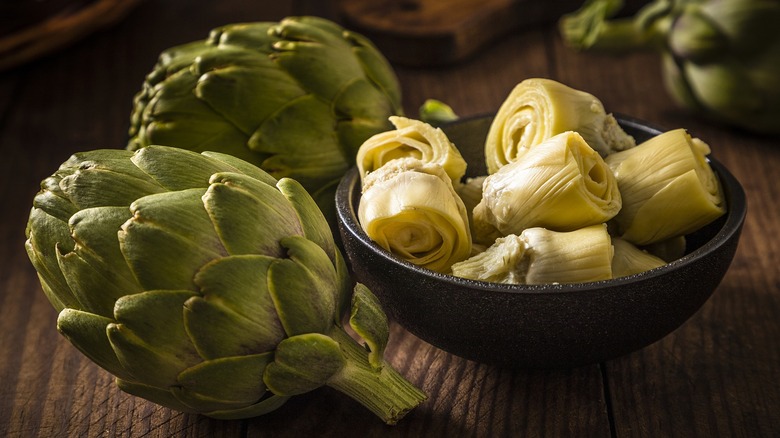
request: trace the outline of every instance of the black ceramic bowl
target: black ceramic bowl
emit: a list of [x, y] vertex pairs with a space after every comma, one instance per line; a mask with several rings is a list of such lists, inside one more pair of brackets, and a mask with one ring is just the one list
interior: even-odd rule
[[[356, 280], [366, 284], [379, 298], [388, 314], [413, 334], [439, 348], [467, 359], [504, 366], [530, 368], [570, 368], [604, 361], [642, 348], [660, 339], [679, 327], [703, 305], [719, 284], [733, 259], [746, 213], [745, 193], [739, 183], [723, 165], [711, 158], [711, 164], [721, 181], [728, 208], [727, 214], [703, 229], [688, 236], [685, 256], [664, 266], [638, 274], [613, 280], [574, 284], [508, 285], [469, 280], [441, 274], [418, 267], [394, 256], [371, 241], [359, 226], [356, 214], [360, 193], [360, 180], [355, 168], [342, 179], [337, 191], [336, 199], [341, 238]], [[443, 128], [469, 163], [468, 176], [476, 176], [485, 173], [483, 145], [492, 117], [478, 117], [453, 123]], [[661, 132], [636, 120], [620, 117], [620, 125], [640, 142]]]

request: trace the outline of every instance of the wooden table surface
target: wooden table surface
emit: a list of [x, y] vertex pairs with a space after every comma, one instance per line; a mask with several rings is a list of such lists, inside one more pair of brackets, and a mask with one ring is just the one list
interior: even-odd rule
[[242, 421], [219, 421], [196, 415], [178, 413], [125, 394], [116, 388], [110, 375], [87, 360], [55, 330], [56, 313], [46, 300], [23, 248], [25, 222], [39, 182], [75, 151], [124, 146], [132, 97], [161, 50], [173, 45], [203, 38], [211, 28], [230, 22], [279, 19], [286, 15], [308, 13], [306, 4], [286, 2], [147, 0], [120, 23], [57, 53], [0, 74], [0, 254], [0, 436], [22, 437], [81, 436], [210, 436], [232, 437], [255, 436], [438, 436], [751, 437], [780, 437], [780, 201], [780, 141], [708, 123], [676, 108], [663, 89], [657, 56], [640, 54], [620, 58], [572, 52], [563, 46], [553, 27], [530, 28], [493, 44], [465, 63], [445, 68], [414, 69], [397, 66], [407, 113], [413, 115], [426, 97], [445, 99], [463, 116], [495, 111], [514, 84], [527, 77], [549, 77], [599, 96], [609, 111], [631, 115], [668, 128], [682, 127], [711, 144], [714, 154], [741, 182], [748, 196], [749, 210], [737, 256], [724, 280], [702, 309], [676, 331], [647, 348], [607, 362], [570, 370], [508, 370], [464, 360], [431, 346], [393, 324], [387, 358], [401, 373], [428, 393], [430, 398], [394, 427], [387, 426], [346, 396], [326, 388], [295, 398], [268, 416]]

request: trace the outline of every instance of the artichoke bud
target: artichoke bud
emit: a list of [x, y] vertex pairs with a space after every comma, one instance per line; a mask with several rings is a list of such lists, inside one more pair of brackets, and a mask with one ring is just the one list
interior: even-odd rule
[[409, 262], [438, 272], [447, 273], [452, 264], [468, 257], [471, 249], [471, 238], [465, 206], [455, 191], [450, 178], [440, 164], [424, 163], [415, 158], [395, 159], [366, 176], [358, 210], [359, 223], [370, 239], [386, 250]]
[[567, 232], [557, 232], [538, 227], [525, 229], [519, 236], [512, 234], [498, 239], [484, 252], [462, 262], [454, 264], [452, 268], [453, 275], [484, 281], [515, 284], [575, 283], [604, 280], [612, 278], [612, 266], [613, 250], [610, 237], [605, 224], [598, 224]]
[[619, 238], [613, 238], [612, 243], [614, 250], [614, 254], [612, 262], [612, 269], [613, 277], [616, 278], [631, 275], [649, 270], [662, 266], [667, 262], [644, 250], [640, 249], [629, 242]]
[[489, 173], [494, 173], [501, 167], [516, 160], [527, 150], [553, 136], [568, 131], [577, 131], [593, 149], [603, 156], [615, 151], [627, 149], [635, 145], [634, 139], [622, 130], [613, 115], [606, 113], [603, 105], [599, 99], [586, 92], [574, 89], [555, 81], [541, 78], [527, 79], [516, 85], [501, 105], [490, 127], [485, 145], [486, 162]]
[[232, 155], [261, 167], [277, 179], [288, 177], [298, 180], [311, 194], [331, 222], [335, 224], [334, 194], [338, 181], [355, 162], [355, 156], [360, 145], [371, 136], [391, 128], [387, 118], [402, 113], [400, 85], [391, 66], [378, 50], [365, 38], [324, 19], [315, 17], [290, 17], [277, 22], [243, 23], [227, 25], [213, 30], [207, 39], [192, 42], [165, 50], [135, 97], [127, 149], [134, 150], [152, 145], [166, 145], [196, 151], [216, 151]]
[[465, 174], [467, 164], [454, 144], [450, 142], [445, 133], [439, 128], [434, 128], [425, 122], [394, 116], [389, 119], [396, 129], [374, 135], [363, 143], [358, 151], [356, 161], [361, 180], [365, 182], [366, 174], [375, 171], [392, 160], [402, 158], [413, 158], [425, 163], [434, 163], [442, 166], [452, 182], [453, 186], [459, 185], [462, 178]]
[[623, 207], [614, 218], [620, 237], [636, 245], [647, 245], [692, 232], [720, 217], [725, 211], [725, 203], [718, 179], [706, 159], [710, 151], [709, 146], [701, 140], [693, 138], [682, 128], [663, 133], [630, 150], [608, 156], [606, 162], [614, 172], [623, 200]]
[[557, 135], [529, 149], [517, 160], [500, 168], [497, 172], [487, 177], [484, 182], [482, 199], [473, 212], [475, 240], [481, 243], [490, 243], [497, 235], [519, 234], [526, 228], [542, 227], [558, 231], [570, 231], [587, 226], [605, 222], [615, 216], [621, 207], [621, 197], [616, 180], [611, 171], [599, 154], [587, 145], [580, 134], [568, 131]]
[[148, 146], [134, 153], [122, 150], [93, 151], [75, 155], [44, 181], [31, 210], [25, 246], [47, 296], [59, 313], [57, 328], [77, 349], [116, 377], [120, 389], [176, 410], [227, 419], [257, 416], [278, 408], [290, 397], [324, 385], [331, 385], [359, 401], [390, 424], [426, 397], [381, 359], [387, 339], [387, 319], [368, 289], [360, 288], [360, 308], [353, 324], [371, 347], [368, 352], [339, 325], [349, 312], [351, 279], [325, 218], [302, 186], [293, 179], [277, 180], [260, 169], [233, 156], [212, 152], [202, 154], [163, 146]]

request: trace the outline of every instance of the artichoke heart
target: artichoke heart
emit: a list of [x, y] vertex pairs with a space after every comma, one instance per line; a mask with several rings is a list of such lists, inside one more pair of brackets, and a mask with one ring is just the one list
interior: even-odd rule
[[357, 153], [356, 162], [362, 182], [367, 174], [378, 169], [391, 160], [401, 158], [414, 158], [426, 163], [436, 163], [442, 166], [454, 185], [458, 185], [466, 170], [467, 164], [455, 146], [441, 129], [433, 127], [427, 123], [420, 121], [398, 116], [393, 116], [388, 119], [397, 129], [374, 135], [363, 143]]
[[575, 132], [569, 131], [557, 135], [530, 149], [518, 160], [505, 166], [485, 179], [483, 189], [483, 198], [473, 211], [473, 217], [476, 241], [481, 243], [492, 242], [496, 237], [521, 233], [525, 228], [542, 227], [557, 231], [570, 231], [587, 226], [603, 223], [615, 216], [621, 207], [621, 196], [614, 176], [600, 155], [587, 145], [582, 136]]
[[358, 211], [359, 220], [363, 229], [374, 242], [397, 256], [414, 264], [442, 273], [448, 273], [452, 264], [468, 257], [471, 250], [471, 237], [465, 206], [454, 190], [450, 179], [441, 165], [430, 163], [426, 164], [412, 158], [394, 160], [366, 176]]
[[718, 179], [705, 158], [711, 150], [706, 143], [689, 135], [684, 129], [676, 129], [656, 136], [632, 149], [610, 155], [605, 159], [615, 175], [623, 200], [623, 207], [614, 219], [620, 237], [637, 245], [647, 245], [692, 232], [713, 221], [725, 213], [725, 203]]
[[499, 283], [520, 284], [573, 283], [604, 280], [612, 278], [612, 266], [613, 250], [610, 237], [605, 224], [598, 224], [568, 232], [557, 232], [538, 227], [526, 229], [519, 235], [512, 234], [498, 239], [484, 252], [452, 266], [453, 275], [460, 277]]
[[605, 156], [612, 152], [627, 149], [636, 145], [633, 137], [625, 133], [611, 114], [607, 114], [601, 101], [589, 93], [571, 88], [553, 80], [541, 78], [531, 78], [520, 82], [510, 93], [500, 107], [490, 127], [485, 145], [485, 155], [488, 172], [493, 174], [501, 167], [514, 161], [528, 149], [557, 134], [567, 131], [578, 131], [588, 144], [601, 155]]

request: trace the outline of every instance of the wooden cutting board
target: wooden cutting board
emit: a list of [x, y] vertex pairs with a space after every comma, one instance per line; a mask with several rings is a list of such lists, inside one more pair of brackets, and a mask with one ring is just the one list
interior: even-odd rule
[[525, 27], [554, 22], [563, 14], [577, 9], [583, 2], [572, 0], [339, 0], [338, 6], [340, 17], [347, 27], [363, 34], [373, 41], [391, 62], [411, 66], [433, 66], [451, 64], [468, 58], [489, 43]]

